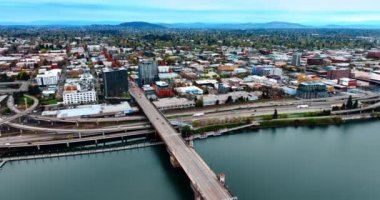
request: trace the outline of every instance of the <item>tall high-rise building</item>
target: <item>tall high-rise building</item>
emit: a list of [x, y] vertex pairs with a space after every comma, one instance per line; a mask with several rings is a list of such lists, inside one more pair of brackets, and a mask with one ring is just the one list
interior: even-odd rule
[[301, 65], [301, 54], [299, 53], [294, 53], [292, 57], [292, 65], [297, 67]]
[[103, 71], [104, 89], [104, 95], [106, 98], [115, 97], [121, 97], [127, 93], [128, 93], [128, 76], [127, 69], [122, 67], [123, 68], [115, 69], [111, 69], [107, 68]]
[[138, 82], [140, 87], [144, 85], [150, 85], [152, 84], [159, 79], [158, 74], [158, 67], [156, 61], [155, 61], [152, 59], [147, 59], [141, 61], [138, 68]]

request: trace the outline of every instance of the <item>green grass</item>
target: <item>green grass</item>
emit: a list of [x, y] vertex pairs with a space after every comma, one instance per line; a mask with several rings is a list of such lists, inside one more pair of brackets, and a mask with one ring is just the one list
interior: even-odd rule
[[32, 105], [33, 105], [34, 102], [33, 99], [24, 96], [24, 97], [19, 98], [17, 104], [20, 106], [25, 106], [25, 100], [26, 98], [26, 102], [28, 106], [28, 107]]
[[278, 120], [264, 121], [260, 122], [260, 126], [268, 127], [285, 126], [291, 126], [314, 125], [336, 124], [340, 124], [342, 123], [342, 119], [338, 117], [334, 117], [332, 118], [316, 118], [296, 119], [282, 119]]
[[[280, 120], [281, 119], [287, 119], [296, 118], [313, 117], [328, 116], [330, 115], [330, 111], [318, 111], [316, 112], [308, 112], [298, 113], [294, 113], [278, 114]], [[259, 115], [261, 116], [255, 116], [254, 119], [261, 121], [261, 120], [265, 121], [274, 119], [273, 118], [273, 115]]]
[[58, 100], [56, 99], [50, 99], [46, 100], [42, 100], [41, 103], [43, 105], [54, 105], [58, 103]]

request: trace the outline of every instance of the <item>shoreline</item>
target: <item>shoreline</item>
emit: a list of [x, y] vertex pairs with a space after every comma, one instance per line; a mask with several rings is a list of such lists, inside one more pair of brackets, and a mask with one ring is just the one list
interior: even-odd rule
[[[241, 128], [237, 127], [230, 131], [220, 130], [218, 131], [208, 132], [200, 134], [195, 134], [185, 139], [188, 140], [197, 140], [206, 139], [209, 137], [215, 137], [225, 135], [232, 134], [236, 131], [241, 131], [254, 130], [274, 128], [294, 127], [313, 126], [326, 126], [346, 124], [352, 122], [371, 121], [380, 119], [380, 115], [377, 113], [372, 113], [368, 114], [353, 115], [343, 116], [331, 116], [313, 117], [309, 117], [300, 119], [294, 118], [295, 119], [289, 118], [279, 119], [275, 120], [261, 121], [258, 126], [243, 127], [248, 125], [241, 126]], [[310, 124], [310, 120], [314, 120], [316, 119], [329, 119], [329, 122], [323, 121], [312, 121]], [[269, 125], [262, 125], [261, 122], [269, 122], [273, 124]], [[275, 123], [281, 121], [286, 121], [286, 124], [275, 124]]]

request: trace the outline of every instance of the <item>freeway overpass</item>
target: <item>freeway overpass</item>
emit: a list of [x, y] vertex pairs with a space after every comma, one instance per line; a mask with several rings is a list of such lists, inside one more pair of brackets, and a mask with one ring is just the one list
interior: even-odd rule
[[44, 141], [39, 138], [38, 139], [26, 141], [27, 140], [22, 140], [18, 142], [17, 141], [13, 142], [8, 145], [3, 145], [4, 141], [8, 142], [8, 139], [6, 139], [0, 140], [0, 149], [19, 148], [37, 147], [38, 149], [43, 146], [47, 146], [64, 145], [70, 146], [70, 144], [81, 143], [86, 142], [93, 141], [97, 143], [103, 140], [119, 138], [125, 138], [133, 136], [144, 136], [148, 134], [153, 134], [155, 130], [137, 130], [139, 131], [134, 131], [118, 133], [110, 135], [100, 135], [88, 137], [76, 138], [69, 139], [65, 139], [53, 140], [55, 139], [51, 138], [48, 140]]
[[142, 90], [133, 83], [130, 83], [130, 92], [156, 130], [167, 147], [173, 166], [182, 168], [190, 179], [191, 185], [195, 193], [195, 199], [214, 200], [222, 200], [235, 199], [225, 187], [218, 179], [214, 172], [213, 172], [202, 158], [196, 153], [194, 149], [185, 144], [185, 142], [179, 133], [171, 126], [169, 122], [148, 99], [147, 99]]
[[[7, 102], [7, 105], [12, 112], [16, 113], [16, 114], [4, 120], [0, 121], [0, 125], [5, 124], [9, 126], [17, 129], [35, 132], [44, 132], [60, 134], [74, 133], [78, 133], [81, 137], [82, 134], [103, 133], [111, 133], [133, 131], [147, 129], [151, 127], [148, 123], [140, 123], [129, 125], [123, 125], [108, 127], [92, 129], [74, 129], [56, 128], [38, 127], [9, 122], [23, 116], [31, 112], [37, 107], [38, 103], [38, 99], [32, 96], [24, 95], [34, 100], [34, 104], [24, 111], [19, 110], [14, 104], [13, 96], [10, 96]], [[108, 119], [103, 119], [106, 120]]]
[[7, 105], [11, 111], [15, 112], [16, 114], [12, 116], [5, 119], [0, 119], [0, 125], [5, 124], [9, 122], [19, 118], [30, 113], [37, 107], [39, 103], [38, 99], [32, 96], [26, 95], [23, 96], [33, 99], [34, 102], [30, 107], [23, 111], [18, 110], [15, 106], [14, 104], [14, 100], [13, 96], [9, 96], [8, 100], [7, 101]]
[[347, 110], [337, 111], [332, 112], [332, 114], [337, 115], [348, 114], [353, 113], [357, 113], [367, 111], [374, 111], [376, 109], [380, 108], [380, 102], [379, 102], [377, 103], [376, 103], [366, 107], [354, 109]]

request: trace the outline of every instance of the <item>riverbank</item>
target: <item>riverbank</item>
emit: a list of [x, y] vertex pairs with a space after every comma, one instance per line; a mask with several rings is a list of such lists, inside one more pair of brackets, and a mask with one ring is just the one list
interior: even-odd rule
[[[230, 134], [236, 131], [242, 131], [262, 129], [273, 128], [289, 127], [312, 126], [325, 126], [346, 124], [351, 122], [364, 121], [376, 120], [380, 119], [380, 113], [372, 113], [368, 114], [349, 115], [343, 116], [337, 116], [329, 115], [331, 116], [309, 117], [287, 118], [267, 120], [256, 121], [255, 123], [237, 124], [227, 124], [223, 126], [223, 128], [216, 130], [200, 133], [199, 132], [192, 135], [187, 138], [188, 140], [201, 139], [205, 139], [211, 137], [220, 136], [226, 134]], [[203, 130], [207, 130], [207, 127], [203, 127]], [[226, 127], [232, 127], [230, 128], [224, 128]], [[215, 128], [215, 126], [212, 127]]]

